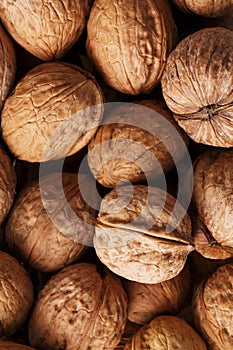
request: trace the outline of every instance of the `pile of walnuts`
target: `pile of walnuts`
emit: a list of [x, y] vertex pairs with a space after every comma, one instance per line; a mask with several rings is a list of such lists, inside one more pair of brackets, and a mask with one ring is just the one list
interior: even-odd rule
[[1, 127], [0, 156], [0, 350], [174, 350], [224, 350], [233, 348], [233, 77], [233, 0], [140, 0], [14, 0], [1, 0], [0, 7], [0, 119]]

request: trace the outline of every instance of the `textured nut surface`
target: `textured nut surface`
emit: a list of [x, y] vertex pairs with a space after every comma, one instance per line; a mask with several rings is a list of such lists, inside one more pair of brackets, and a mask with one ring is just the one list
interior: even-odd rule
[[88, 0], [55, 0], [51, 1], [31, 0], [26, 1], [22, 0], [17, 0], [13, 1], [7, 0], [2, 0], [0, 4], [0, 16], [4, 25], [13, 38], [23, 47], [29, 52], [43, 60], [54, 60], [62, 57], [81, 35], [85, 26], [89, 10]]
[[[6, 239], [11, 252], [27, 264], [33, 268], [45, 272], [51, 272], [59, 269], [78, 259], [85, 249], [86, 244], [92, 245], [96, 213], [95, 209], [97, 200], [92, 189], [94, 185], [86, 175], [79, 174], [79, 177], [75, 174], [64, 173], [62, 179], [60, 174], [56, 173], [52, 173], [31, 184], [26, 186], [19, 195], [8, 220], [6, 228]], [[89, 204], [85, 202], [83, 195], [88, 196]], [[63, 189], [59, 187], [62, 186], [63, 179]]]
[[124, 350], [145, 350], [149, 349], [164, 350], [183, 349], [196, 350], [207, 350], [207, 348], [204, 341], [194, 329], [183, 320], [177, 317], [173, 316], [160, 316], [153, 319], [149, 324], [142, 327], [139, 330], [133, 337], [132, 342], [125, 347]]
[[38, 162], [61, 158], [75, 153], [85, 146], [93, 136], [102, 117], [103, 108], [102, 101], [103, 103], [102, 93], [96, 81], [93, 76], [74, 65], [66, 63], [56, 62], [42, 64], [36, 67], [26, 74], [24, 78], [17, 84], [14, 90], [5, 103], [2, 113], [2, 120], [1, 124], [3, 133], [3, 137], [11, 152], [20, 159], [30, 162]]
[[231, 0], [172, 0], [180, 9], [186, 12], [202, 16], [211, 17], [216, 17], [224, 15], [230, 13], [233, 9], [233, 1]]
[[207, 340], [210, 350], [220, 350], [231, 349], [233, 345], [233, 331], [232, 327], [233, 321], [232, 307], [233, 289], [233, 264], [228, 264], [218, 268], [210, 278], [199, 286], [195, 294], [193, 302], [193, 306], [195, 321], [197, 326]]
[[0, 350], [36, 350], [32, 348], [25, 345], [14, 343], [16, 342], [6, 341], [0, 341]]
[[233, 80], [233, 32], [228, 29], [218, 27], [216, 28], [206, 28], [198, 31], [182, 40], [172, 52], [169, 56], [161, 82], [164, 97], [168, 106], [171, 110], [178, 123], [194, 141], [215, 146], [226, 147], [233, 147], [233, 94], [232, 90]]
[[101, 203], [100, 211], [98, 216], [94, 239], [94, 246], [97, 254], [101, 261], [111, 270], [117, 274], [128, 279], [142, 283], [154, 284], [162, 282], [175, 276], [183, 269], [188, 254], [193, 250], [191, 232], [191, 223], [188, 215], [180, 204], [169, 194], [158, 188], [136, 185], [134, 186], [123, 186], [113, 190], [105, 196]]
[[8, 254], [4, 252], [0, 252], [0, 301], [1, 299], [0, 308], [0, 338], [3, 339], [10, 335], [23, 325], [28, 315], [32, 305], [33, 299], [33, 289], [31, 281], [26, 271], [18, 262], [18, 261]]
[[108, 113], [103, 123], [90, 143], [88, 147], [88, 162], [92, 172], [98, 182], [107, 187], [114, 187], [119, 181], [125, 181], [136, 182], [161, 175], [161, 171], [168, 172], [174, 165], [174, 160], [178, 162], [184, 154], [186, 150], [185, 144], [187, 140], [174, 120], [170, 112], [161, 101], [144, 100], [137, 103], [132, 103], [114, 104]]
[[176, 36], [176, 28], [173, 20], [168, 2], [165, 0], [157, 0], [153, 1], [149, 0], [138, 1], [134, 0], [113, 1], [103, 0], [96, 0], [92, 6], [87, 26], [88, 35], [86, 44], [88, 54], [107, 83], [111, 87], [124, 93], [133, 94], [146, 93], [150, 91], [160, 79], [167, 57], [173, 46]]
[[97, 350], [107, 350], [114, 349], [119, 341], [124, 330], [127, 314], [127, 296], [121, 285], [120, 281], [107, 271], [98, 272], [96, 266], [84, 263], [80, 263], [65, 268], [51, 279], [41, 291], [32, 314], [29, 325], [29, 335], [31, 344], [40, 350], [57, 350], [61, 349], [72, 350], [86, 350], [90, 349]]

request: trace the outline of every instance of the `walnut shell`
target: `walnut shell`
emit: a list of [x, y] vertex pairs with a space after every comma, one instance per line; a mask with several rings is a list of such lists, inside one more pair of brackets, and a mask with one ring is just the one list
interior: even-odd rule
[[175, 198], [161, 189], [138, 185], [133, 186], [123, 186], [113, 190], [105, 196], [101, 203], [100, 211], [98, 216], [94, 239], [94, 246], [99, 259], [111, 270], [115, 273], [127, 279], [138, 282], [143, 283], [153, 284], [162, 282], [176, 276], [184, 267], [188, 254], [193, 250], [191, 232], [191, 223], [188, 215], [182, 206], [177, 202]]
[[6, 337], [12, 334], [23, 325], [28, 315], [32, 305], [33, 299], [33, 287], [30, 279], [26, 271], [18, 262], [18, 261], [8, 254], [0, 251], [0, 301], [1, 299], [0, 308], [0, 339], [6, 339]]
[[52, 278], [48, 282], [40, 293], [31, 317], [29, 324], [29, 336], [31, 345], [40, 350], [57, 350], [61, 349], [72, 350], [76, 349], [85, 350], [91, 349], [108, 350], [115, 348], [120, 339], [125, 327], [127, 314], [127, 297], [120, 281], [107, 271], [100, 271], [93, 265], [85, 263], [79, 263], [65, 268]]
[[233, 346], [233, 331], [232, 327], [233, 321], [232, 305], [233, 291], [233, 264], [228, 264], [218, 268], [210, 278], [199, 286], [195, 294], [193, 301], [193, 305], [194, 317], [196, 325], [206, 339], [210, 350], [220, 350], [231, 349]]
[[194, 329], [188, 324], [183, 320], [177, 317], [173, 316], [160, 316], [153, 319], [149, 324], [142, 327], [135, 334], [132, 339], [131, 343], [129, 343], [125, 346], [124, 350], [140, 350], [153, 349], [160, 350], [177, 349], [200, 350], [207, 350], [207, 348], [204, 341]]
[[129, 181], [136, 182], [161, 175], [161, 171], [168, 172], [174, 166], [174, 162], [179, 161], [187, 150], [185, 146], [187, 140], [172, 117], [171, 113], [161, 102], [149, 100], [145, 100], [137, 103], [132, 103], [114, 104], [108, 113], [103, 125], [99, 128], [95, 136], [88, 146], [88, 162], [91, 170], [98, 182], [107, 187], [114, 187], [119, 182]]
[[176, 27], [171, 12], [169, 4], [167, 0], [143, 1], [127, 0], [120, 1], [96, 0], [92, 6], [87, 25], [87, 41], [86, 46], [88, 54], [103, 78], [109, 86], [124, 93], [135, 95], [141, 93], [148, 93], [159, 81], [164, 68], [167, 57], [173, 47], [176, 40]]
[[172, 52], [169, 56], [161, 82], [162, 86], [163, 95], [168, 106], [171, 110], [178, 123], [194, 141], [214, 146], [227, 147], [233, 147], [233, 94], [232, 90], [233, 80], [233, 32], [229, 29], [217, 27], [218, 28], [205, 28], [198, 31], [182, 40]]
[[[26, 186], [19, 195], [9, 217], [6, 227], [6, 239], [11, 252], [28, 265], [34, 269], [44, 272], [53, 272], [71, 263], [80, 258], [85, 249], [87, 244], [92, 245], [92, 240], [94, 232], [95, 220], [97, 213], [95, 209], [97, 202], [95, 191], [92, 191], [94, 184], [89, 180], [87, 176], [79, 174], [79, 178], [76, 174], [63, 173], [63, 188], [60, 189], [62, 179], [60, 174], [56, 173], [52, 173]], [[83, 194], [88, 196], [90, 204], [86, 203]]]
[[209, 17], [216, 17], [225, 15], [233, 11], [233, 1], [231, 0], [172, 0], [179, 8], [180, 9], [185, 12], [197, 15]]
[[68, 63], [54, 62], [42, 64], [29, 71], [25, 76], [16, 86], [12, 94], [8, 97], [3, 109], [1, 126], [2, 126], [3, 137], [11, 152], [20, 159], [30, 162], [39, 162], [62, 158], [75, 153], [85, 146], [90, 140], [94, 134], [99, 124], [102, 117], [103, 107], [102, 103], [103, 99], [102, 93], [96, 81], [93, 76], [74, 65]]
[[188, 265], [186, 265], [184, 269], [178, 275], [171, 279], [157, 284], [144, 284], [128, 280], [123, 280], [123, 285], [128, 295], [128, 319], [132, 322], [140, 324], [148, 323], [156, 316], [163, 314], [176, 314], [179, 310], [181, 306], [191, 289], [191, 280]]
[[0, 350], [36, 350], [28, 346], [22, 344], [18, 344], [14, 342], [8, 341], [0, 341]]
[[78, 39], [82, 33], [86, 23], [89, 10], [88, 0], [52, 0], [54, 1], [29, 0], [26, 2], [22, 0], [11, 1], [7, 0], [2, 0], [0, 4], [0, 16], [4, 25], [16, 42], [29, 52], [43, 60], [53, 60], [60, 59], [71, 47]]

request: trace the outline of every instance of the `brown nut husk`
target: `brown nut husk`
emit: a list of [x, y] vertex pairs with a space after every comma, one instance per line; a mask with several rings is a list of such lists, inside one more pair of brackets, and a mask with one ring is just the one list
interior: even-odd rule
[[131, 343], [128, 343], [124, 348], [124, 350], [144, 350], [148, 349], [165, 350], [181, 349], [196, 350], [207, 350], [207, 348], [204, 341], [194, 329], [188, 324], [183, 320], [177, 317], [173, 316], [160, 316], [153, 319], [149, 324], [142, 327], [139, 330], [133, 337]]
[[171, 113], [161, 101], [144, 100], [136, 103], [117, 103], [112, 105], [104, 121], [94, 137], [88, 146], [88, 162], [91, 170], [98, 182], [107, 187], [115, 187], [117, 183], [126, 181], [135, 182], [141, 181], [150, 178], [156, 178], [164, 172], [168, 172], [174, 166], [174, 162], [178, 162], [186, 152], [187, 139], [172, 117]]
[[209, 17], [216, 17], [225, 15], [233, 11], [233, 1], [231, 0], [171, 0], [183, 11], [192, 14]]
[[[79, 259], [87, 248], [87, 245], [91, 246], [94, 233], [95, 219], [97, 215], [97, 210], [93, 209], [97, 206], [97, 197], [94, 190], [94, 182], [89, 179], [87, 175], [63, 173], [62, 175], [58, 173], [52, 173], [26, 186], [19, 195], [9, 217], [6, 227], [6, 239], [11, 252], [26, 264], [35, 269], [44, 272], [52, 272], [62, 268]], [[84, 200], [88, 197], [88, 203]]]
[[184, 267], [188, 254], [193, 250], [191, 232], [191, 222], [188, 215], [185, 210], [173, 196], [158, 188], [137, 185], [131, 186], [124, 186], [116, 188], [106, 195], [102, 201], [95, 231], [94, 242], [94, 246], [99, 259], [111, 270], [115, 273], [127, 279], [138, 282], [143, 283], [153, 284], [162, 282], [176, 276]]
[[108, 85], [121, 92], [134, 95], [141, 93], [148, 93], [159, 81], [164, 68], [167, 57], [176, 42], [176, 27], [171, 12], [169, 4], [167, 0], [156, 0], [152, 1], [148, 0], [139, 1], [133, 0], [114, 1], [102, 0], [96, 0], [92, 6], [87, 25], [87, 42], [86, 44], [87, 52], [99, 72]]
[[119, 341], [124, 330], [127, 314], [127, 296], [119, 280], [108, 271], [100, 271], [93, 265], [85, 263], [79, 263], [65, 268], [52, 278], [48, 282], [40, 293], [31, 317], [29, 324], [29, 336], [31, 345], [40, 350], [58, 350], [64, 348], [67, 350], [77, 350], [100, 349], [98, 350], [114, 349]]
[[0, 350], [36, 350], [28, 346], [9, 341], [0, 341]]
[[220, 149], [209, 150], [199, 156], [195, 162], [194, 167], [194, 176], [193, 199], [198, 214], [194, 220], [196, 221], [193, 226], [193, 234], [195, 238], [195, 249], [207, 258], [216, 259], [225, 259], [233, 256], [233, 240], [232, 233], [233, 211], [233, 172], [232, 168], [233, 156], [233, 149], [226, 150]]
[[18, 263], [18, 261], [8, 254], [4, 252], [0, 252], [0, 301], [1, 299], [0, 308], [0, 339], [6, 339], [6, 337], [12, 334], [23, 325], [30, 311], [33, 301], [33, 287], [30, 279], [28, 274], [24, 268]]
[[25, 76], [16, 86], [12, 94], [8, 97], [3, 109], [1, 125], [3, 138], [7, 144], [10, 150], [17, 158], [31, 162], [40, 162], [62, 158], [75, 153], [85, 146], [94, 135], [102, 117], [103, 109], [103, 98], [102, 93], [94, 77], [73, 64], [58, 62], [51, 62], [42, 64], [29, 71]]
[[128, 280], [123, 280], [123, 285], [128, 295], [128, 319], [132, 322], [140, 324], [145, 324], [150, 322], [155, 317], [162, 314], [176, 314], [180, 308], [191, 289], [191, 280], [188, 265], [186, 265], [184, 269], [178, 275], [171, 279], [157, 284], [144, 284]]
[[233, 331], [232, 327], [233, 321], [232, 307], [233, 287], [233, 264], [228, 264], [218, 268], [210, 278], [199, 286], [195, 294], [193, 301], [193, 307], [194, 317], [196, 325], [207, 341], [210, 350], [220, 350], [231, 349], [233, 346]]
[[172, 52], [169, 56], [161, 82], [162, 84], [163, 95], [168, 106], [171, 110], [178, 123], [195, 142], [222, 147], [233, 147], [233, 94], [232, 90], [233, 80], [233, 32], [225, 28], [217, 27], [215, 28], [205, 28], [198, 31], [182, 40]]
[[45, 61], [60, 59], [71, 47], [78, 39], [82, 33], [86, 24], [87, 18], [89, 11], [89, 0], [52, 0], [54, 1], [29, 0], [26, 2], [22, 0], [11, 1], [7, 0], [2, 0], [0, 6], [0, 17], [5, 27], [18, 44], [34, 55]]

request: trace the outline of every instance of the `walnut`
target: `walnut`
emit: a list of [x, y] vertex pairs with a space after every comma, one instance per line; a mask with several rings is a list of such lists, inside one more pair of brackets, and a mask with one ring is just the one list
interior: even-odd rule
[[92, 6], [87, 25], [87, 53], [108, 85], [124, 93], [131, 94], [148, 93], [159, 81], [164, 68], [167, 57], [176, 42], [176, 27], [171, 12], [169, 4], [167, 0], [144, 1], [126, 0], [120, 1], [96, 0]]
[[115, 273], [127, 279], [138, 282], [143, 283], [153, 284], [162, 282], [176, 276], [183, 269], [188, 254], [193, 250], [191, 232], [191, 223], [188, 215], [175, 198], [161, 189], [138, 185], [131, 186], [122, 186], [114, 189], [104, 197], [101, 203], [100, 211], [97, 220], [97, 226], [95, 230], [94, 245], [97, 254], [100, 260], [111, 270]]
[[71, 47], [78, 39], [82, 33], [86, 24], [89, 8], [88, 0], [75, 0], [77, 1], [61, 0], [46, 1], [38, 0], [30, 0], [26, 1], [22, 0], [11, 1], [7, 0], [2, 0], [0, 6], [0, 16], [4, 25], [13, 38], [26, 50], [43, 60], [53, 60], [60, 59]]
[[216, 17], [225, 15], [229, 13], [233, 10], [233, 1], [231, 0], [171, 0], [183, 11], [192, 14], [209, 17]]
[[[44, 272], [53, 272], [71, 263], [80, 258], [86, 249], [85, 245], [92, 245], [92, 241], [95, 223], [97, 199], [95, 195], [95, 191], [92, 191], [94, 183], [90, 181], [86, 175], [78, 174], [80, 175], [65, 173], [62, 176], [58, 173], [52, 173], [26, 186], [20, 193], [12, 210], [6, 226], [6, 239], [12, 253], [32, 268]], [[83, 195], [88, 196], [89, 203], [86, 203]], [[60, 187], [63, 181], [63, 188]]]
[[0, 308], [0, 338], [3, 339], [12, 334], [23, 325], [28, 315], [32, 305], [33, 299], [33, 289], [31, 281], [26, 271], [18, 262], [18, 261], [8, 254], [4, 252], [0, 252], [0, 301], [1, 299]]
[[18, 344], [14, 342], [8, 341], [0, 341], [0, 350], [36, 350], [28, 346], [22, 344]]
[[194, 318], [197, 326], [207, 341], [210, 350], [220, 350], [231, 349], [233, 345], [233, 331], [232, 327], [233, 321], [232, 307], [233, 289], [233, 264], [228, 264], [218, 268], [209, 279], [201, 284], [198, 288], [194, 296], [193, 305]]
[[207, 350], [205, 343], [196, 331], [188, 324], [183, 320], [177, 317], [173, 316], [160, 316], [153, 319], [149, 324], [142, 327], [137, 331], [133, 337], [131, 342], [127, 344], [124, 348], [124, 350], [142, 350], [153, 349], [160, 350], [177, 349], [200, 350]]
[[114, 187], [118, 182], [125, 181], [136, 182], [161, 175], [161, 171], [168, 172], [174, 166], [174, 162], [179, 161], [186, 151], [187, 140], [177, 125], [169, 111], [164, 104], [158, 101], [145, 100], [137, 103], [125, 103], [121, 104], [117, 103], [112, 106], [107, 114], [104, 124], [100, 127], [95, 136], [90, 143], [88, 147], [88, 162], [91, 170], [98, 182], [107, 187]]
[[168, 106], [171, 110], [178, 123], [194, 141], [214, 146], [227, 147], [233, 147], [233, 96], [232, 92], [233, 78], [233, 32], [228, 29], [218, 27], [216, 28], [205, 28], [198, 31], [182, 40], [172, 52], [169, 56], [161, 82], [164, 97]]
[[42, 64], [29, 71], [21, 81], [16, 86], [13, 92], [7, 99], [2, 112], [2, 127], [3, 137], [11, 152], [20, 159], [30, 162], [41, 162], [64, 157], [75, 153], [85, 146], [90, 140], [94, 134], [101, 120], [103, 109], [103, 100], [102, 93], [96, 81], [93, 76], [74, 65], [68, 63], [54, 62]]
[[115, 348], [120, 339], [125, 327], [127, 314], [127, 296], [119, 280], [106, 270], [99, 271], [95, 265], [84, 263], [80, 263], [65, 268], [56, 275], [50, 279], [40, 293], [31, 317], [29, 324], [29, 333], [30, 343], [37, 348], [41, 350], [55, 350], [64, 349], [69, 350], [80, 349], [84, 350], [93, 349], [103, 350]]
[[178, 274], [178, 275], [171, 279], [157, 284], [144, 284], [128, 280], [123, 280], [123, 285], [128, 295], [129, 300], [128, 305], [128, 319], [133, 322], [140, 324], [144, 324], [149, 322], [156, 316], [163, 314], [176, 314], [179, 310], [181, 306], [191, 289], [191, 280], [188, 265]]

